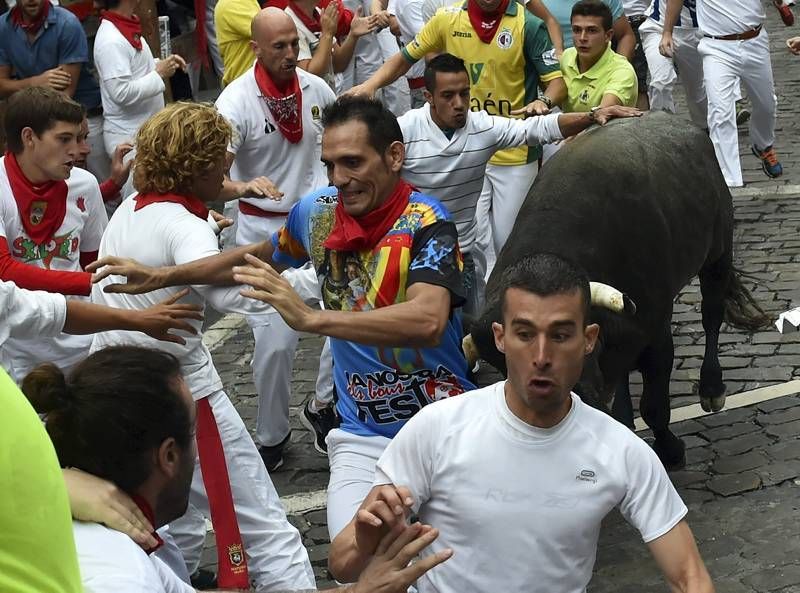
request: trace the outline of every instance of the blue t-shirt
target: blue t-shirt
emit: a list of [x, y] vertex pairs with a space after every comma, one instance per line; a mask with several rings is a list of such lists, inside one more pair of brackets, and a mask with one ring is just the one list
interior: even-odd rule
[[[571, 27], [571, 15], [572, 9], [578, 0], [542, 0], [547, 9], [558, 22], [562, 30], [564, 44], [564, 48], [566, 49], [574, 46]], [[622, 0], [602, 0], [611, 10], [614, 22], [624, 14]]]
[[76, 89], [74, 99], [88, 109], [96, 108], [101, 105], [99, 85], [88, 67], [89, 55], [87, 38], [81, 24], [75, 15], [63, 8], [51, 6], [46, 21], [33, 41], [29, 43], [25, 32], [14, 24], [9, 11], [0, 16], [0, 66], [11, 66], [14, 79], [24, 79], [32, 77], [63, 64], [81, 64], [80, 75]]
[[310, 260], [317, 271], [325, 307], [330, 310], [366, 311], [406, 301], [406, 289], [416, 282], [440, 285], [450, 290], [453, 309], [439, 346], [434, 348], [397, 348], [372, 346], [331, 338], [335, 385], [338, 395], [337, 410], [342, 420], [340, 428], [351, 433], [367, 436], [379, 435], [392, 438], [409, 418], [428, 403], [473, 389], [473, 385], [466, 379], [467, 365], [461, 350], [462, 329], [460, 316], [455, 308], [464, 302], [461, 274], [462, 263], [457, 241], [457, 231], [446, 210], [435, 198], [416, 192], [412, 193], [407, 207], [388, 232], [371, 251], [339, 252], [327, 249], [322, 245], [333, 227], [337, 196], [336, 188], [328, 187], [305, 196], [290, 211], [286, 225], [273, 235], [274, 261], [297, 268]]

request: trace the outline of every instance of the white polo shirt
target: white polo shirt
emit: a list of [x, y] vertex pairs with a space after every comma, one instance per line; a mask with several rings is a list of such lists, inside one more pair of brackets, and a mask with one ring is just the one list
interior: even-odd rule
[[421, 522], [435, 526], [441, 534], [422, 554], [426, 555], [448, 548], [455, 550], [454, 556], [416, 581], [420, 593], [484, 593], [488, 592], [563, 593], [584, 593], [591, 578], [602, 519], [616, 506], [647, 543], [670, 531], [688, 512], [653, 450], [630, 430], [606, 414], [587, 405], [573, 394], [570, 412], [558, 425], [547, 430], [534, 427], [514, 416], [504, 397], [505, 381], [425, 406], [407, 422], [387, 447], [376, 466], [375, 483], [409, 487]]
[[421, 191], [438, 199], [449, 211], [457, 227], [460, 247], [463, 253], [469, 253], [476, 239], [475, 209], [482, 189], [486, 166], [495, 151], [510, 147], [549, 143], [563, 138], [558, 125], [558, 115], [554, 114], [522, 120], [488, 115], [485, 111], [468, 111], [465, 127], [455, 130], [450, 140], [431, 118], [429, 103], [419, 108], [410, 110], [398, 118], [406, 148], [402, 177]]
[[236, 155], [231, 171], [231, 180], [248, 181], [261, 175], [271, 179], [284, 194], [280, 201], [244, 197], [242, 200], [264, 210], [276, 212], [287, 212], [301, 197], [314, 190], [328, 185], [327, 174], [321, 162], [322, 110], [337, 99], [332, 90], [322, 79], [301, 69], [297, 69], [302, 95], [303, 136], [299, 143], [293, 144], [286, 140], [278, 128], [272, 115], [257, 86], [253, 68], [229, 84], [222, 92], [216, 102], [217, 109], [234, 127], [234, 137], [228, 149], [232, 153]]
[[116, 134], [134, 136], [142, 124], [150, 117], [164, 107], [164, 81], [155, 70], [155, 61], [146, 40], [142, 37], [142, 49], [138, 51], [126, 40], [113, 23], [102, 19], [94, 41], [93, 55], [100, 87], [104, 121], [104, 131]]
[[[68, 189], [65, 218], [51, 241], [38, 246], [27, 236], [21, 221], [17, 204], [13, 196], [5, 165], [5, 156], [0, 161], [0, 236], [5, 237], [12, 257], [23, 264], [56, 271], [82, 271], [80, 264], [80, 253], [97, 251], [108, 219], [96, 178], [90, 172], [74, 167], [67, 182]], [[3, 348], [15, 371], [14, 378], [18, 380], [39, 363], [51, 362], [68, 368], [85, 356], [91, 341], [90, 336], [59, 335], [45, 340], [9, 338]]]
[[765, 18], [765, 11], [761, 0], [697, 0], [696, 7], [699, 26], [704, 35], [721, 36], [745, 32], [764, 24]]
[[[154, 267], [179, 265], [219, 253], [218, 239], [208, 222], [190, 213], [182, 205], [171, 203], [153, 203], [135, 212], [135, 199], [128, 199], [122, 203], [113, 216], [102, 238], [99, 257], [111, 255], [134, 258], [143, 264]], [[185, 345], [163, 342], [138, 332], [112, 331], [95, 334], [91, 349], [95, 351], [111, 345], [132, 344], [163, 350], [171, 353], [179, 359], [184, 377], [196, 401], [223, 389], [222, 382], [213, 364], [209, 350], [202, 342], [202, 321], [188, 321], [199, 332], [195, 335], [181, 334], [186, 341]], [[262, 302], [242, 297], [239, 293], [241, 286], [227, 287], [195, 286], [180, 302], [203, 305], [208, 304], [223, 313], [258, 314], [268, 310], [268, 306]], [[184, 287], [170, 287], [139, 295], [109, 294], [102, 291], [103, 287], [111, 283], [124, 282], [123, 278], [112, 276], [94, 285], [92, 295], [93, 302], [123, 309], [144, 309], [160, 302], [180, 291]]]
[[194, 588], [180, 580], [170, 568], [155, 555], [148, 555], [128, 536], [99, 524], [73, 521], [73, 532], [77, 551], [82, 583], [86, 593], [196, 593]]

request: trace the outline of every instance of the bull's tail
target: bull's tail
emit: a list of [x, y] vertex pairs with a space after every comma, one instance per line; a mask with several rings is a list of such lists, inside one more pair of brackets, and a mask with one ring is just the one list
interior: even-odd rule
[[743, 273], [734, 267], [731, 272], [727, 290], [723, 298], [724, 314], [725, 321], [736, 328], [748, 331], [754, 331], [766, 328], [770, 325], [770, 319], [756, 301], [750, 292], [742, 282]]

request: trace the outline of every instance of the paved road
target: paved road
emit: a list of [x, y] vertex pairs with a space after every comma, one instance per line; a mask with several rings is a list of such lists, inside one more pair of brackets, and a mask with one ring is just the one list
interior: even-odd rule
[[[736, 593], [769, 591], [800, 592], [800, 538], [797, 534], [797, 509], [800, 499], [800, 395], [788, 396], [675, 424], [675, 432], [683, 436], [688, 448], [688, 466], [671, 476], [690, 508], [689, 519], [719, 592]], [[784, 48], [784, 39], [798, 29], [785, 29], [770, 6], [767, 7], [779, 106], [777, 150], [787, 173], [779, 180], [766, 179], [749, 150], [745, 130], [740, 130], [746, 188], [734, 196], [737, 225], [735, 233], [736, 262], [751, 278], [747, 282], [764, 309], [773, 315], [800, 303], [800, 146], [798, 140], [800, 129], [800, 58], [792, 58]], [[297, 352], [292, 399], [294, 432], [284, 467], [272, 476], [277, 488], [291, 508], [290, 520], [301, 529], [321, 586], [329, 584], [325, 566], [328, 544], [323, 496], [318, 493], [327, 486], [327, 460], [315, 452], [296, 415], [300, 405], [313, 391], [322, 339], [304, 335]], [[773, 330], [750, 334], [723, 327], [720, 343], [721, 362], [729, 395], [785, 382], [800, 375], [800, 334], [781, 335]], [[591, 589], [592, 593], [664, 591], [668, 590], [638, 537], [616, 513], [606, 520]], [[704, 343], [699, 310], [700, 297], [697, 282], [684, 289], [674, 305], [675, 363], [671, 386], [673, 408], [694, 404]], [[253, 427], [257, 403], [249, 366], [252, 353], [252, 338], [240, 319], [226, 318], [211, 332], [213, 357], [228, 392], [248, 426]], [[206, 566], [213, 566], [215, 555], [212, 533], [204, 557]], [[483, 371], [480, 381], [490, 383], [496, 375]], [[638, 391], [638, 377], [633, 378], [633, 391]], [[299, 498], [311, 492], [311, 499]]]

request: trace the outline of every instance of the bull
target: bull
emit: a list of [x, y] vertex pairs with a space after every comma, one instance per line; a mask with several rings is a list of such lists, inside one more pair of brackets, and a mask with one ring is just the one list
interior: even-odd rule
[[709, 139], [704, 132], [664, 113], [653, 113], [637, 119], [618, 120], [602, 128], [591, 129], [567, 144], [539, 173], [521, 209], [512, 232], [487, 284], [485, 309], [471, 327], [471, 339], [483, 359], [505, 373], [504, 357], [495, 347], [490, 324], [500, 320], [498, 300], [502, 270], [522, 257], [538, 253], [552, 253], [581, 265], [592, 280], [617, 288], [636, 305], [607, 308], [593, 303], [590, 316], [602, 328], [597, 348], [587, 359], [577, 391], [586, 402], [605, 409], [615, 392], [614, 413], [627, 416], [632, 425], [628, 374], [638, 368], [644, 381], [639, 413], [654, 434], [653, 448], [667, 469], [685, 465], [684, 443], [670, 431], [669, 385], [674, 355], [671, 320], [674, 298], [698, 274], [702, 298], [701, 313], [706, 342], [699, 384], [699, 398], [704, 411], [718, 411], [724, 406], [725, 390], [718, 355], [718, 336], [723, 319], [735, 327], [751, 331], [764, 326], [768, 320], [745, 287], [733, 263], [733, 204]]

